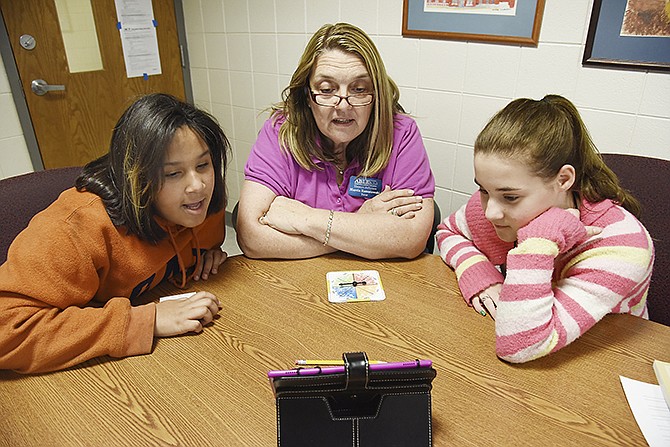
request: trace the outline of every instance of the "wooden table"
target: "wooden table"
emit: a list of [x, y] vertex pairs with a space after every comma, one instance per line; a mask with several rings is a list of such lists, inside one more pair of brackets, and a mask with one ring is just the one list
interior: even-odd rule
[[[44, 375], [24, 376], [6, 371], [0, 372], [0, 446], [165, 446], [271, 446], [276, 444], [275, 406], [266, 371], [290, 367], [295, 358], [339, 358], [344, 351], [366, 351], [370, 358], [394, 361], [418, 358], [431, 358], [438, 373], [433, 383], [433, 433], [435, 446], [536, 445], [644, 445], [643, 438], [630, 411], [619, 381], [619, 375], [656, 384], [651, 364], [654, 359], [670, 360], [670, 327], [625, 315], [609, 315], [579, 340], [556, 354], [519, 366], [499, 361], [494, 352], [494, 325], [491, 319], [480, 317], [462, 302], [453, 273], [437, 256], [425, 255], [415, 260], [371, 262], [337, 254], [302, 261], [257, 261], [240, 256], [229, 259], [215, 279], [196, 285], [216, 293], [223, 305], [219, 318], [201, 334], [157, 340], [153, 354], [117, 360], [99, 358], [74, 369]], [[331, 304], [326, 300], [326, 271], [378, 269], [388, 298], [384, 302]], [[167, 284], [152, 292], [153, 297], [178, 293]]]

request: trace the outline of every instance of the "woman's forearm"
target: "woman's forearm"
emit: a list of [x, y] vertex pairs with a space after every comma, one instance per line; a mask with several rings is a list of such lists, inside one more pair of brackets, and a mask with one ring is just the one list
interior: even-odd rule
[[247, 257], [261, 259], [273, 258], [288, 259], [300, 259], [314, 257], [333, 252], [335, 249], [329, 246], [325, 246], [314, 239], [307, 236], [295, 234], [287, 234], [265, 225], [258, 224], [255, 228], [246, 230], [237, 234], [238, 243], [243, 252]]
[[[413, 258], [419, 255], [424, 249], [431, 230], [433, 218], [432, 200], [427, 200], [422, 210], [418, 211], [413, 218], [402, 218], [386, 213], [366, 214], [354, 213], [334, 212], [328, 236], [328, 246], [335, 249], [370, 259], [395, 258], [393, 257]], [[330, 210], [311, 210], [297, 218], [295, 224], [300, 233], [322, 244], [325, 242], [330, 220]]]

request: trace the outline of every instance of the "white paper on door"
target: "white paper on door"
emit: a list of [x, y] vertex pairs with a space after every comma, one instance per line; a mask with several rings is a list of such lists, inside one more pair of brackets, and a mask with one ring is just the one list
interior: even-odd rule
[[151, 0], [115, 0], [117, 15], [117, 27], [119, 28], [127, 74], [128, 78], [161, 74], [161, 67], [156, 30], [157, 23], [154, 19]]

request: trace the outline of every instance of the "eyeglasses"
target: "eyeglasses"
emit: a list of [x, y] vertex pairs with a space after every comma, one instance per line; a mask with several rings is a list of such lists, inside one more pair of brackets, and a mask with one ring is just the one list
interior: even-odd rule
[[346, 100], [348, 104], [354, 107], [360, 107], [369, 105], [373, 102], [374, 96], [372, 93], [366, 93], [343, 96], [332, 94], [318, 94], [310, 91], [311, 99], [318, 105], [326, 107], [336, 107], [340, 104], [342, 100]]

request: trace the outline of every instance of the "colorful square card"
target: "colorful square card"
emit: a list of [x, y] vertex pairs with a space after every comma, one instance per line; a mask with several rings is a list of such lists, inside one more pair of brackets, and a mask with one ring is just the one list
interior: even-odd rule
[[349, 271], [327, 272], [328, 301], [335, 303], [369, 301], [380, 301], [385, 299], [385, 295], [379, 275], [378, 271], [372, 270], [367, 270], [363, 271]]

